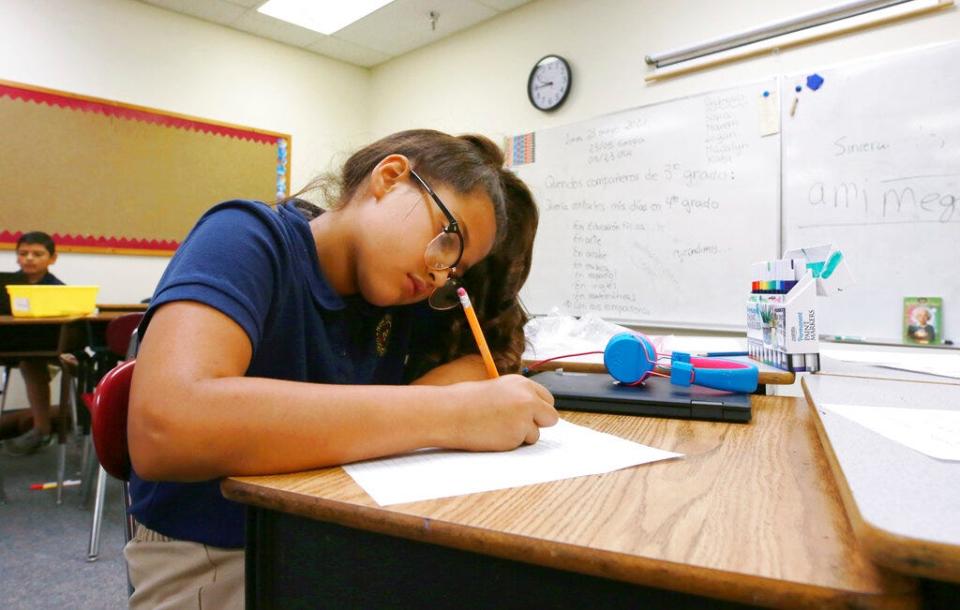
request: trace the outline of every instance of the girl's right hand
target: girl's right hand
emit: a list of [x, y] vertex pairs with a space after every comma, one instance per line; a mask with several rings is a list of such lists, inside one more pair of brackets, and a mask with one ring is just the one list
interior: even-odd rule
[[450, 405], [453, 425], [449, 442], [443, 445], [453, 448], [477, 451], [502, 451], [514, 449], [522, 444], [533, 444], [540, 438], [539, 428], [555, 425], [559, 417], [554, 407], [554, 398], [545, 387], [520, 375], [507, 375], [491, 380], [460, 383], [445, 387], [451, 392]]

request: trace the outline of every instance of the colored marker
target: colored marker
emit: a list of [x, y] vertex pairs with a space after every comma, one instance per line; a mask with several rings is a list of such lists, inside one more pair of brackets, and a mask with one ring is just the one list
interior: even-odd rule
[[485, 366], [489, 378], [494, 379], [500, 377], [474, 310], [465, 289], [461, 287], [456, 291], [463, 307], [469, 325], [472, 331]]
[[858, 336], [849, 336], [835, 335], [831, 337], [834, 341], [854, 342], [858, 342], [860, 343], [865, 342], [865, 338]]
[[[32, 490], [42, 490], [55, 489], [57, 486], [57, 482], [49, 482], [45, 483], [32, 484], [28, 487]], [[81, 480], [66, 480], [62, 483], [64, 487], [68, 487], [77, 486], [81, 484]]]

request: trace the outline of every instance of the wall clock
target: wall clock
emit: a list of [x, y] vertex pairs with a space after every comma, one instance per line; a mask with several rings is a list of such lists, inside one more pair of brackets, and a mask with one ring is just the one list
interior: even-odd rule
[[551, 54], [540, 59], [533, 67], [528, 78], [527, 91], [529, 99], [533, 106], [543, 111], [553, 111], [563, 104], [569, 94], [572, 83], [572, 73], [568, 62], [560, 56]]

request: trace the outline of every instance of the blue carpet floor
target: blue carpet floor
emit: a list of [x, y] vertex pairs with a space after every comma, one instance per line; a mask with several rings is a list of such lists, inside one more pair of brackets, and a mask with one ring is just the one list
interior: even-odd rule
[[[56, 505], [56, 490], [30, 491], [29, 484], [56, 480], [56, 444], [32, 456], [13, 457], [0, 453], [0, 471], [3, 475], [7, 503], [0, 506], [0, 606], [10, 610], [29, 609], [113, 609], [126, 607], [127, 585], [125, 566], [122, 554], [123, 540], [123, 518], [119, 482], [111, 480], [107, 490], [106, 505], [101, 535], [100, 558], [95, 562], [88, 562], [86, 558], [92, 515], [92, 499], [89, 507], [80, 507], [80, 487], [65, 488], [63, 505]], [[80, 448], [72, 441], [68, 443], [67, 479], [79, 479]]]

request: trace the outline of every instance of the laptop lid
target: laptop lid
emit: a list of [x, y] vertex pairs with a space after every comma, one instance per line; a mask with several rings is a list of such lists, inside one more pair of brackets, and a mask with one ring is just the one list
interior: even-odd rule
[[16, 272], [0, 272], [0, 315], [11, 315], [11, 310], [9, 296], [6, 290], [6, 285], [23, 283], [22, 276]]
[[533, 375], [531, 379], [543, 385], [554, 395], [557, 409], [664, 417], [739, 422], [748, 422], [751, 418], [750, 395], [726, 392], [698, 386], [683, 387], [674, 385], [666, 378], [652, 377], [640, 386], [621, 385], [606, 373], [585, 373], [549, 371]]

